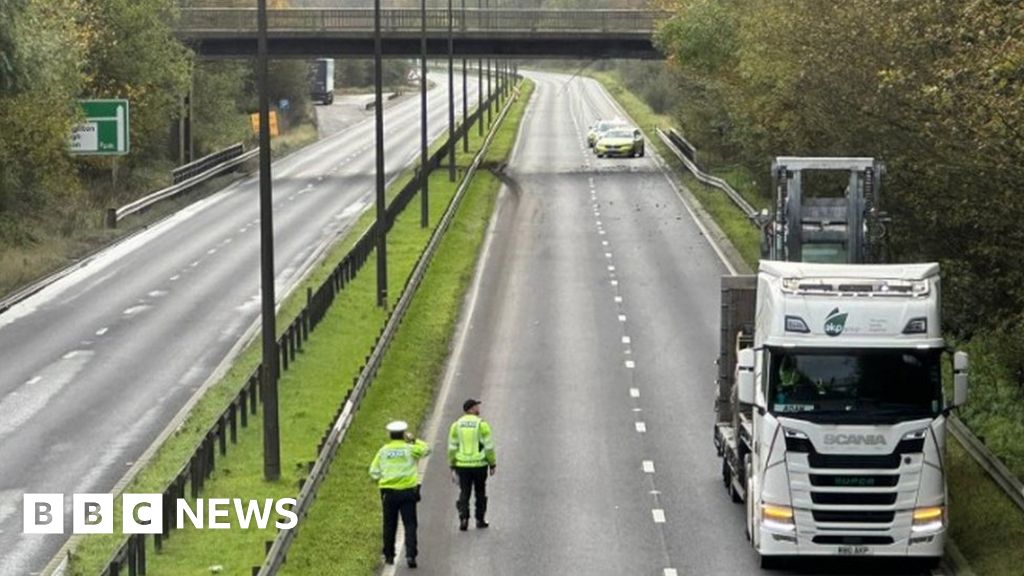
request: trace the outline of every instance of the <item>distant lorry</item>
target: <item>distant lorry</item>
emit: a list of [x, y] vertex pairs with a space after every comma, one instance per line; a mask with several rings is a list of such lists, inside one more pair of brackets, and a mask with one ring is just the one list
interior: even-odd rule
[[[923, 564], [935, 565], [942, 557], [948, 522], [945, 458], [946, 420], [951, 410], [967, 401], [968, 356], [960, 351], [952, 355], [953, 392], [951, 402], [945, 397], [941, 362], [947, 349], [941, 335], [939, 265], [868, 263], [874, 253], [871, 237], [883, 218], [877, 206], [881, 165], [870, 158], [780, 158], [775, 163], [776, 215], [764, 220], [765, 254], [756, 276], [723, 276], [714, 443], [721, 460], [723, 481], [735, 502], [746, 502], [746, 533], [766, 569], [789, 556], [900, 556], [920, 559]], [[849, 182], [843, 194], [812, 197], [804, 193], [803, 172], [810, 170], [849, 172]]]
[[333, 104], [335, 84], [334, 86], [335, 64], [334, 59], [317, 59], [312, 62], [310, 69], [310, 94], [311, 100], [326, 105]]

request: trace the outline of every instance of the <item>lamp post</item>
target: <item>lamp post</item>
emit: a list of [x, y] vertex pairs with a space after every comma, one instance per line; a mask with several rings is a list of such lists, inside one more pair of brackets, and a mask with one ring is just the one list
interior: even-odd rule
[[[462, 90], [463, 104], [462, 108], [463, 144], [463, 152], [469, 153], [469, 131], [466, 125], [468, 121], [468, 103], [467, 80], [467, 61], [465, 57], [462, 58]], [[461, 28], [464, 35], [466, 31], [466, 11], [465, 0], [461, 0], [461, 4], [462, 24]]]
[[456, 156], [454, 103], [453, 56], [453, 13], [452, 0], [448, 0], [448, 74], [449, 100], [448, 104], [449, 120], [449, 178], [450, 182], [456, 182]]
[[374, 46], [375, 120], [376, 160], [376, 215], [377, 237], [377, 306], [386, 308], [387, 298], [387, 267], [386, 246], [387, 224], [385, 185], [384, 138], [382, 82], [382, 52], [380, 11], [382, 6], [380, 0], [374, 0]]
[[421, 195], [421, 228], [429, 227], [429, 200], [428, 196], [429, 180], [428, 153], [427, 86], [427, 36], [426, 13], [426, 0], [421, 0], [421, 77], [420, 81], [421, 141], [421, 162], [420, 173]]
[[[487, 121], [489, 128], [492, 123], [492, 107], [491, 103], [492, 93], [492, 72], [491, 70], [492, 62], [491, 58], [487, 58], [487, 96], [488, 100], [487, 111]], [[485, 8], [489, 9], [490, 0], [485, 0]], [[489, 14], [487, 19], [489, 24], [491, 20], [490, 20]]]
[[280, 476], [280, 436], [279, 432], [277, 382], [278, 374], [278, 347], [276, 341], [274, 250], [273, 243], [271, 159], [269, 108], [269, 98], [267, 88], [268, 70], [267, 21], [266, 0], [258, 0], [257, 73], [259, 89], [259, 159], [261, 250], [262, 359], [261, 395], [263, 402], [264, 478], [268, 481], [277, 481]]

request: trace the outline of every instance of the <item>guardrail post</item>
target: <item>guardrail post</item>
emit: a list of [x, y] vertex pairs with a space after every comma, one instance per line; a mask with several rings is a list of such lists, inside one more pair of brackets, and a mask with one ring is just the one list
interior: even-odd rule
[[115, 208], [110, 208], [106, 211], [105, 218], [106, 228], [115, 229], [117, 226], [117, 212]]
[[136, 568], [138, 576], [145, 576], [147, 572], [146, 563], [146, 553], [145, 536], [140, 534], [137, 540], [138, 546], [137, 563]]
[[226, 414], [223, 414], [218, 421], [217, 428], [218, 428], [217, 432], [220, 456], [226, 455], [227, 447], [226, 421]]

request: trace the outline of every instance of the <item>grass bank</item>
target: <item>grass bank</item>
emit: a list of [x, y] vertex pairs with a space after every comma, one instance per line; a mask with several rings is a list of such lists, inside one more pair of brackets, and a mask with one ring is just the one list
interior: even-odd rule
[[[290, 371], [284, 373], [279, 387], [280, 404], [282, 479], [271, 484], [262, 480], [262, 414], [250, 419], [249, 428], [239, 429], [237, 446], [230, 447], [227, 456], [218, 458], [216, 471], [205, 485], [202, 497], [282, 498], [298, 494], [298, 481], [306, 475], [307, 464], [316, 458], [316, 445], [358, 371], [387, 317], [375, 304], [376, 279], [372, 259], [356, 280], [346, 286]], [[173, 531], [162, 552], [156, 554], [149, 539], [148, 573], [155, 575], [209, 574], [213, 570], [225, 574], [250, 574], [251, 566], [260, 564], [264, 556], [264, 542], [275, 536], [272, 530]], [[133, 492], [161, 491], [191, 454], [200, 439], [260, 361], [261, 354], [258, 340], [241, 355], [227, 374], [207, 392], [178, 431], [161, 448], [126, 491]], [[419, 228], [419, 213], [415, 200], [389, 234], [389, 284], [393, 295], [402, 287], [432, 230]], [[319, 286], [374, 218], [372, 211], [365, 213], [346, 238], [338, 242], [325, 259], [281, 306], [278, 315], [278, 327], [286, 327], [304, 306], [306, 288]], [[99, 536], [83, 539], [74, 556], [70, 574], [96, 575], [121, 541], [121, 536]], [[448, 182], [446, 170], [438, 170], [431, 176], [431, 222], [436, 225], [454, 192], [454, 184]], [[471, 129], [471, 153], [457, 156], [458, 166], [467, 166], [481, 141]], [[413, 176], [410, 169], [389, 187], [389, 200]]]
[[[1019, 575], [1024, 564], [1024, 546], [1007, 546], [1011, 542], [1024, 542], [1024, 515], [950, 435], [948, 447], [951, 535], [976, 574], [990, 576]], [[683, 181], [731, 241], [748, 264], [756, 269], [760, 251], [760, 234], [747, 220], [744, 214], [721, 192], [702, 184], [690, 175], [667, 147], [654, 136], [656, 127], [672, 126], [671, 118], [653, 113], [648, 105], [631, 93], [614, 73], [596, 72], [589, 74], [599, 80], [641, 128], [646, 131], [664, 159], [679, 172]], [[1024, 432], [1024, 422], [1015, 402], [999, 402], [1008, 396], [1020, 392], [1007, 382], [1002, 385], [984, 350], [984, 342], [972, 345], [972, 399], [964, 409], [966, 419], [978, 433], [992, 434], [989, 445], [1003, 455], [1016, 453], [1020, 458], [1008, 458], [1007, 463], [1020, 475], [1024, 469], [1024, 449], [1020, 449], [1020, 432]], [[733, 169], [725, 173], [715, 174], [726, 179], [756, 207], [766, 207], [766, 201], [753, 192], [753, 179], [745, 170]]]
[[[55, 207], [32, 217], [28, 225], [21, 228], [32, 230], [15, 242], [3, 241], [4, 234], [0, 234], [0, 299], [46, 276], [86, 258], [116, 241], [139, 231], [213, 192], [219, 191], [240, 176], [236, 173], [215, 177], [176, 199], [162, 202], [147, 210], [122, 221], [116, 230], [105, 227], [105, 210], [112, 206], [90, 205], [73, 208]], [[132, 201], [171, 184], [170, 164], [166, 161], [164, 166], [156, 167], [147, 170], [137, 169], [126, 185], [131, 191], [122, 197]], [[274, 156], [280, 158], [317, 140], [316, 127], [308, 120], [289, 129], [273, 142]], [[247, 168], [255, 171], [257, 163], [251, 162]], [[83, 195], [90, 198], [97, 195], [91, 192]], [[85, 188], [97, 183], [83, 182]], [[103, 183], [100, 188], [110, 188], [109, 183]]]
[[[476, 260], [500, 185], [496, 177], [482, 169], [473, 180], [452, 224], [437, 253], [371, 388], [339, 452], [330, 474], [325, 480], [290, 552], [282, 575], [333, 574], [357, 575], [375, 573], [380, 561], [379, 550], [381, 536], [379, 494], [367, 475], [367, 466], [381, 443], [381, 431], [388, 420], [400, 418], [409, 421], [413, 429], [419, 429], [430, 408], [449, 352], [449, 346], [465, 291], [471, 280]], [[503, 164], [511, 151], [526, 104], [532, 91], [532, 85], [527, 83], [493, 142], [485, 161], [485, 167]]]

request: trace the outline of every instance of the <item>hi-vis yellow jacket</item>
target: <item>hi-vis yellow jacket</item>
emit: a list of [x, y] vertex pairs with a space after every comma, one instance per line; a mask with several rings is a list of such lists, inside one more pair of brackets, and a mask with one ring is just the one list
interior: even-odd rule
[[414, 488], [418, 485], [417, 461], [431, 452], [429, 446], [421, 440], [410, 443], [403, 440], [392, 440], [383, 446], [374, 457], [369, 469], [369, 473], [372, 478], [378, 481], [379, 488], [400, 490]]
[[496, 465], [496, 456], [489, 424], [476, 415], [466, 414], [453, 423], [449, 431], [448, 452], [450, 466], [464, 468], [491, 466]]

